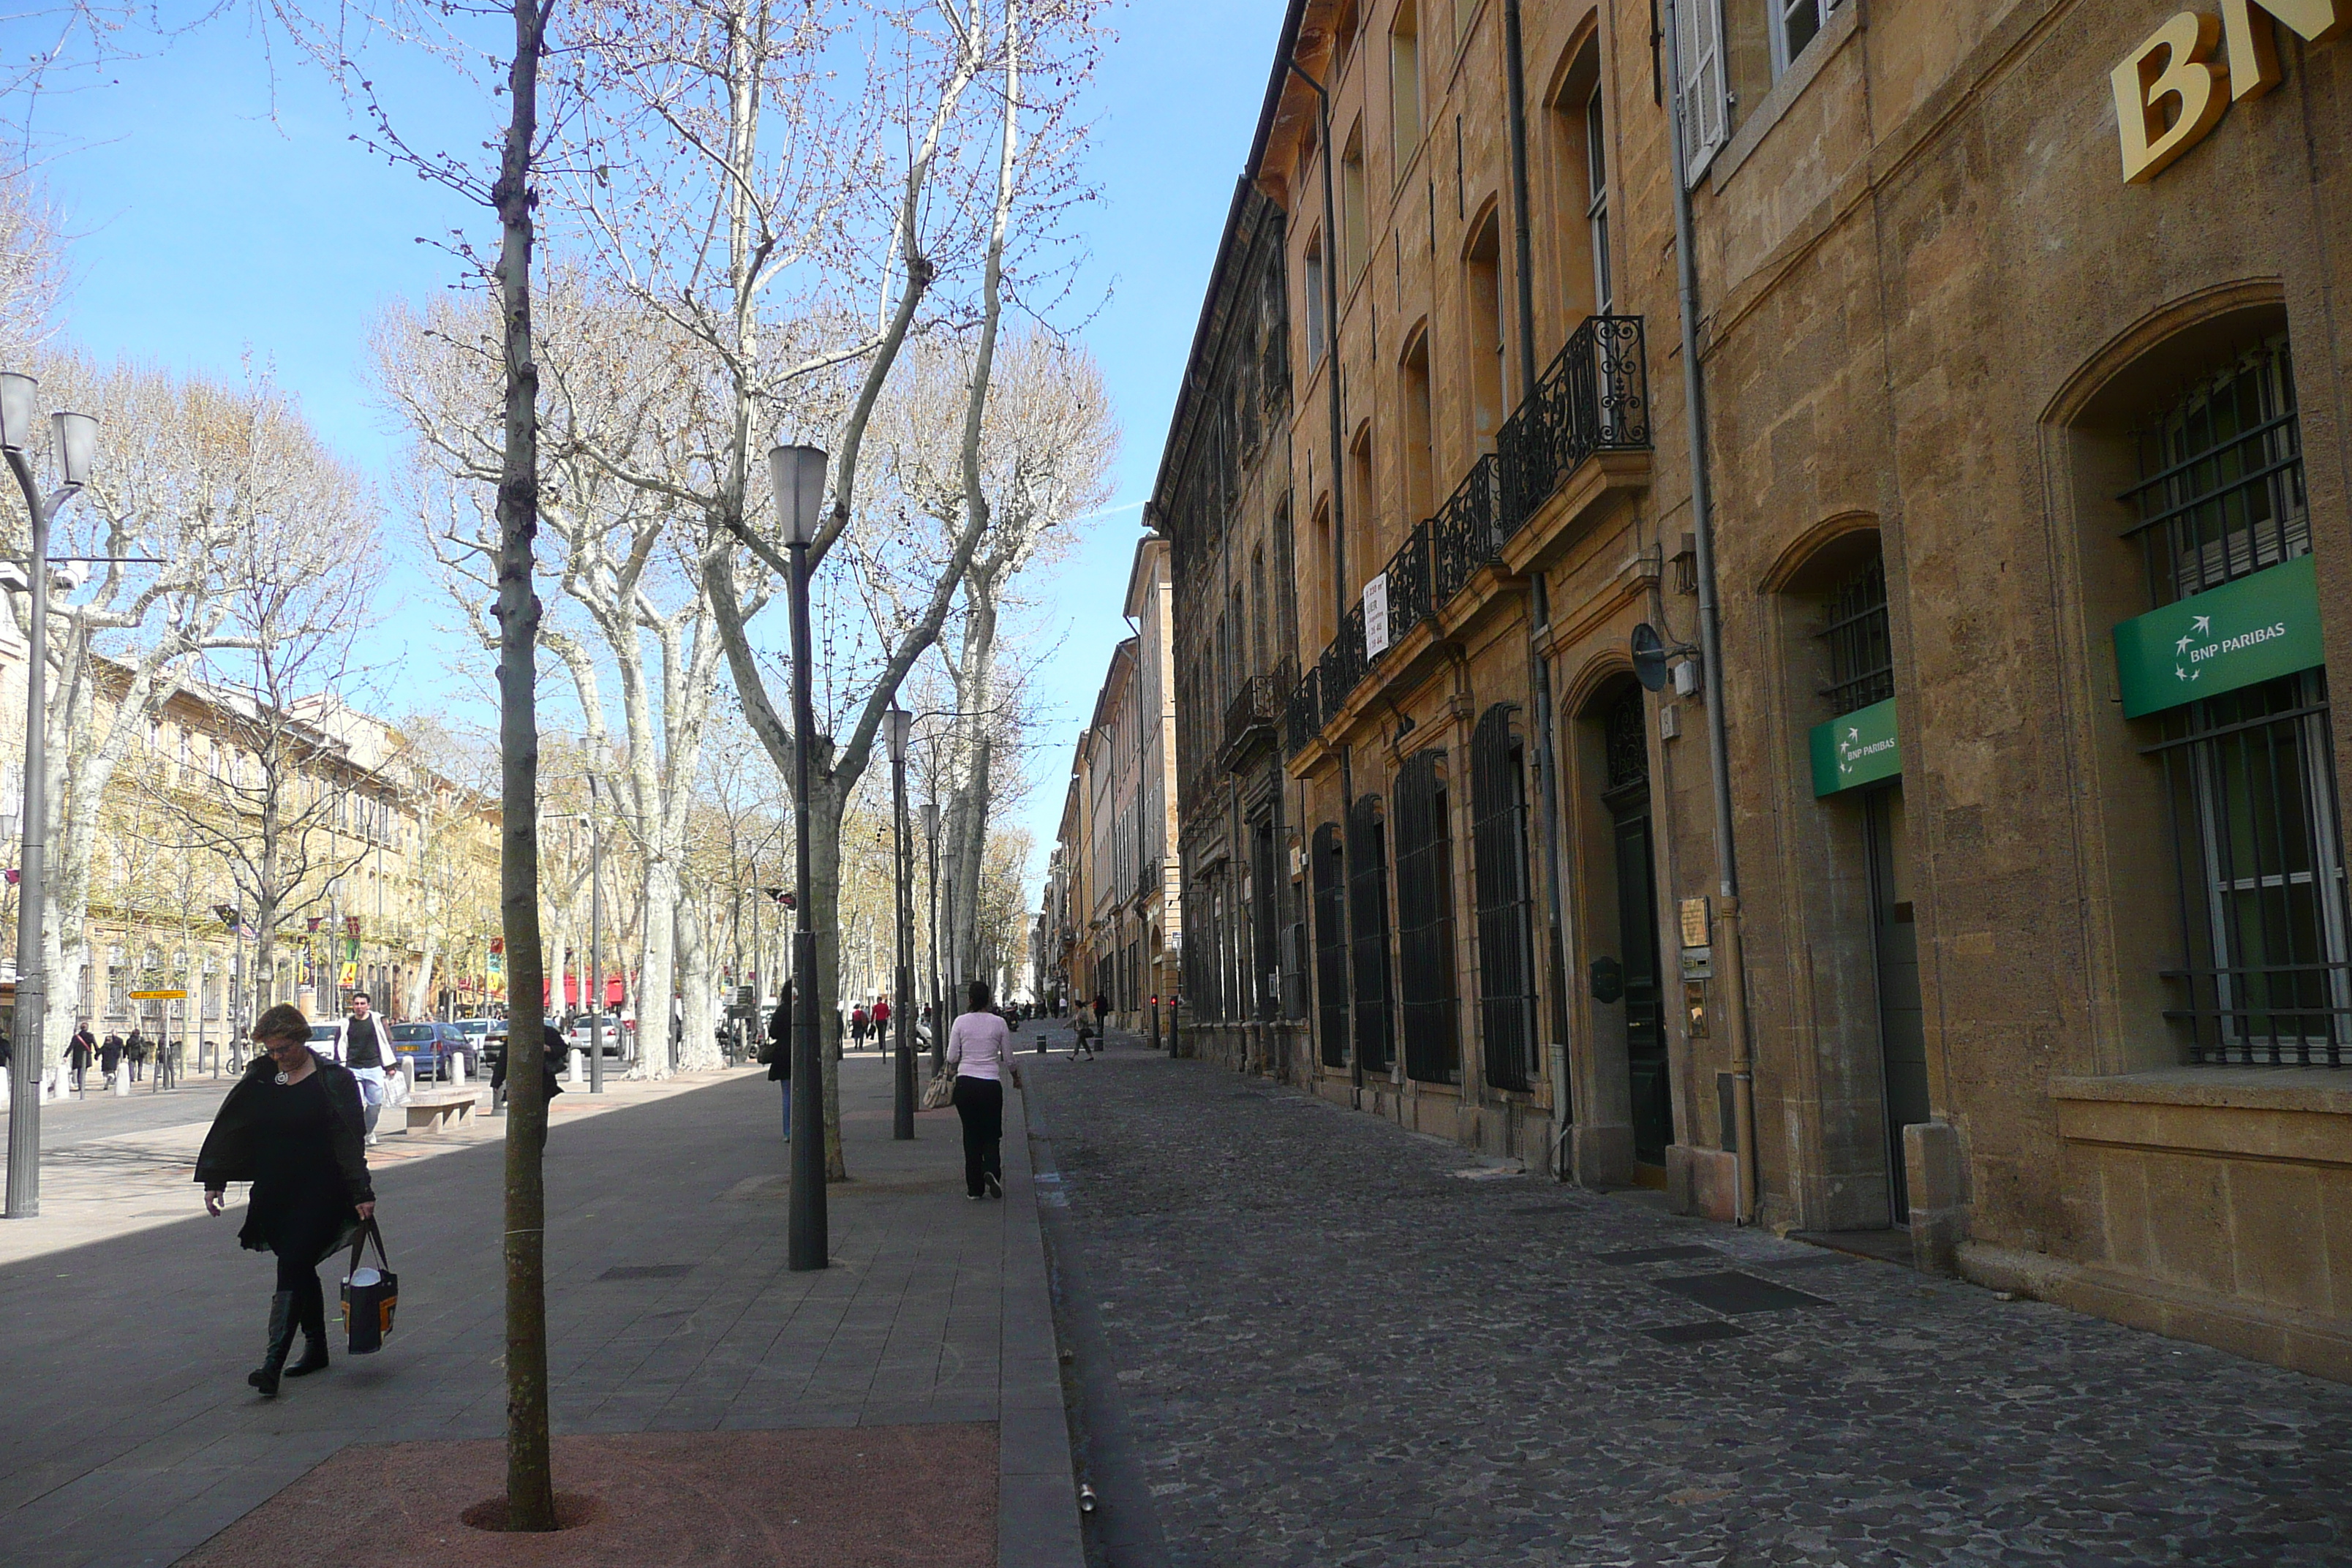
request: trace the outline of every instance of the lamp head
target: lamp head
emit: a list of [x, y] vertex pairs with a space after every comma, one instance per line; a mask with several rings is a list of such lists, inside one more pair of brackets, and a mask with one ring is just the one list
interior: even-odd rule
[[0, 448], [22, 453], [30, 444], [37, 424], [37, 378], [21, 372], [0, 373]]
[[939, 808], [936, 803], [927, 802], [920, 806], [920, 815], [926, 838], [937, 837]]
[[78, 489], [89, 483], [98, 438], [98, 423], [94, 416], [72, 411], [58, 411], [52, 415], [54, 440], [64, 484]]
[[828, 454], [814, 447], [778, 445], [769, 452], [770, 475], [780, 524], [786, 544], [803, 547], [813, 544], [817, 535]]
[[894, 704], [884, 715], [884, 729], [890, 758], [894, 764], [903, 763], [906, 760], [913, 717], [910, 712]]

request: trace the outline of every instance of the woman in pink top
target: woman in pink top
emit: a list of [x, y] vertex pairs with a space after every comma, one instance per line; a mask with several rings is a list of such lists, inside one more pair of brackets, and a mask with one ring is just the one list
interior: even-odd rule
[[1010, 1048], [1009, 1032], [1003, 1019], [992, 1009], [992, 992], [985, 982], [974, 980], [968, 985], [968, 1011], [956, 1017], [950, 1028], [946, 1060], [955, 1075], [951, 1098], [962, 1125], [968, 1200], [1002, 1195], [1001, 1141], [1003, 1100], [1003, 1077]]

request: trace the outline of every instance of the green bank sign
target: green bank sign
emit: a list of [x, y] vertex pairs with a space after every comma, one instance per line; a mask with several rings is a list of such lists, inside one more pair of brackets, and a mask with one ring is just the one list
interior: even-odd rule
[[1895, 699], [1889, 699], [1812, 728], [1809, 738], [1814, 791], [1818, 797], [1901, 774], [1900, 751], [1896, 736]]
[[2117, 625], [2113, 631], [2125, 714], [2135, 718], [2324, 664], [2313, 558], [2305, 555]]

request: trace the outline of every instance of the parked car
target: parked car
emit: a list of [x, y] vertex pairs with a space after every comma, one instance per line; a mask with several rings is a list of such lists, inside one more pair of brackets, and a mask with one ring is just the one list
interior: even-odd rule
[[414, 1077], [422, 1079], [453, 1076], [449, 1066], [454, 1059], [466, 1062], [470, 1077], [483, 1065], [480, 1048], [457, 1024], [417, 1022], [391, 1025], [390, 1029], [392, 1047], [400, 1058], [412, 1064]]
[[469, 1065], [486, 1065], [495, 1059], [493, 1035], [502, 1043], [504, 1032], [503, 1021], [486, 1018], [466, 1018], [448, 1021], [447, 1026], [460, 1032], [466, 1037]]
[[319, 1058], [341, 1064], [344, 1058], [344, 1027], [342, 1019], [314, 1020], [311, 1027], [310, 1048]]
[[595, 1022], [601, 1034], [602, 1051], [606, 1059], [627, 1059], [631, 1041], [625, 1021], [611, 1014], [593, 1016], [583, 1014], [576, 1017], [568, 1033], [568, 1039], [572, 1050], [585, 1053], [592, 1046], [591, 1022]]

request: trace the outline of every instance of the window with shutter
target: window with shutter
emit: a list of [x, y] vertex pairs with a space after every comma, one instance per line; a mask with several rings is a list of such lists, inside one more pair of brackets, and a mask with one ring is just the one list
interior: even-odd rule
[[1728, 138], [1728, 103], [1721, 44], [1722, 27], [1719, 0], [1675, 0], [1676, 40], [1682, 80], [1678, 83], [1686, 159], [1686, 184], [1696, 184], [1715, 153]]

